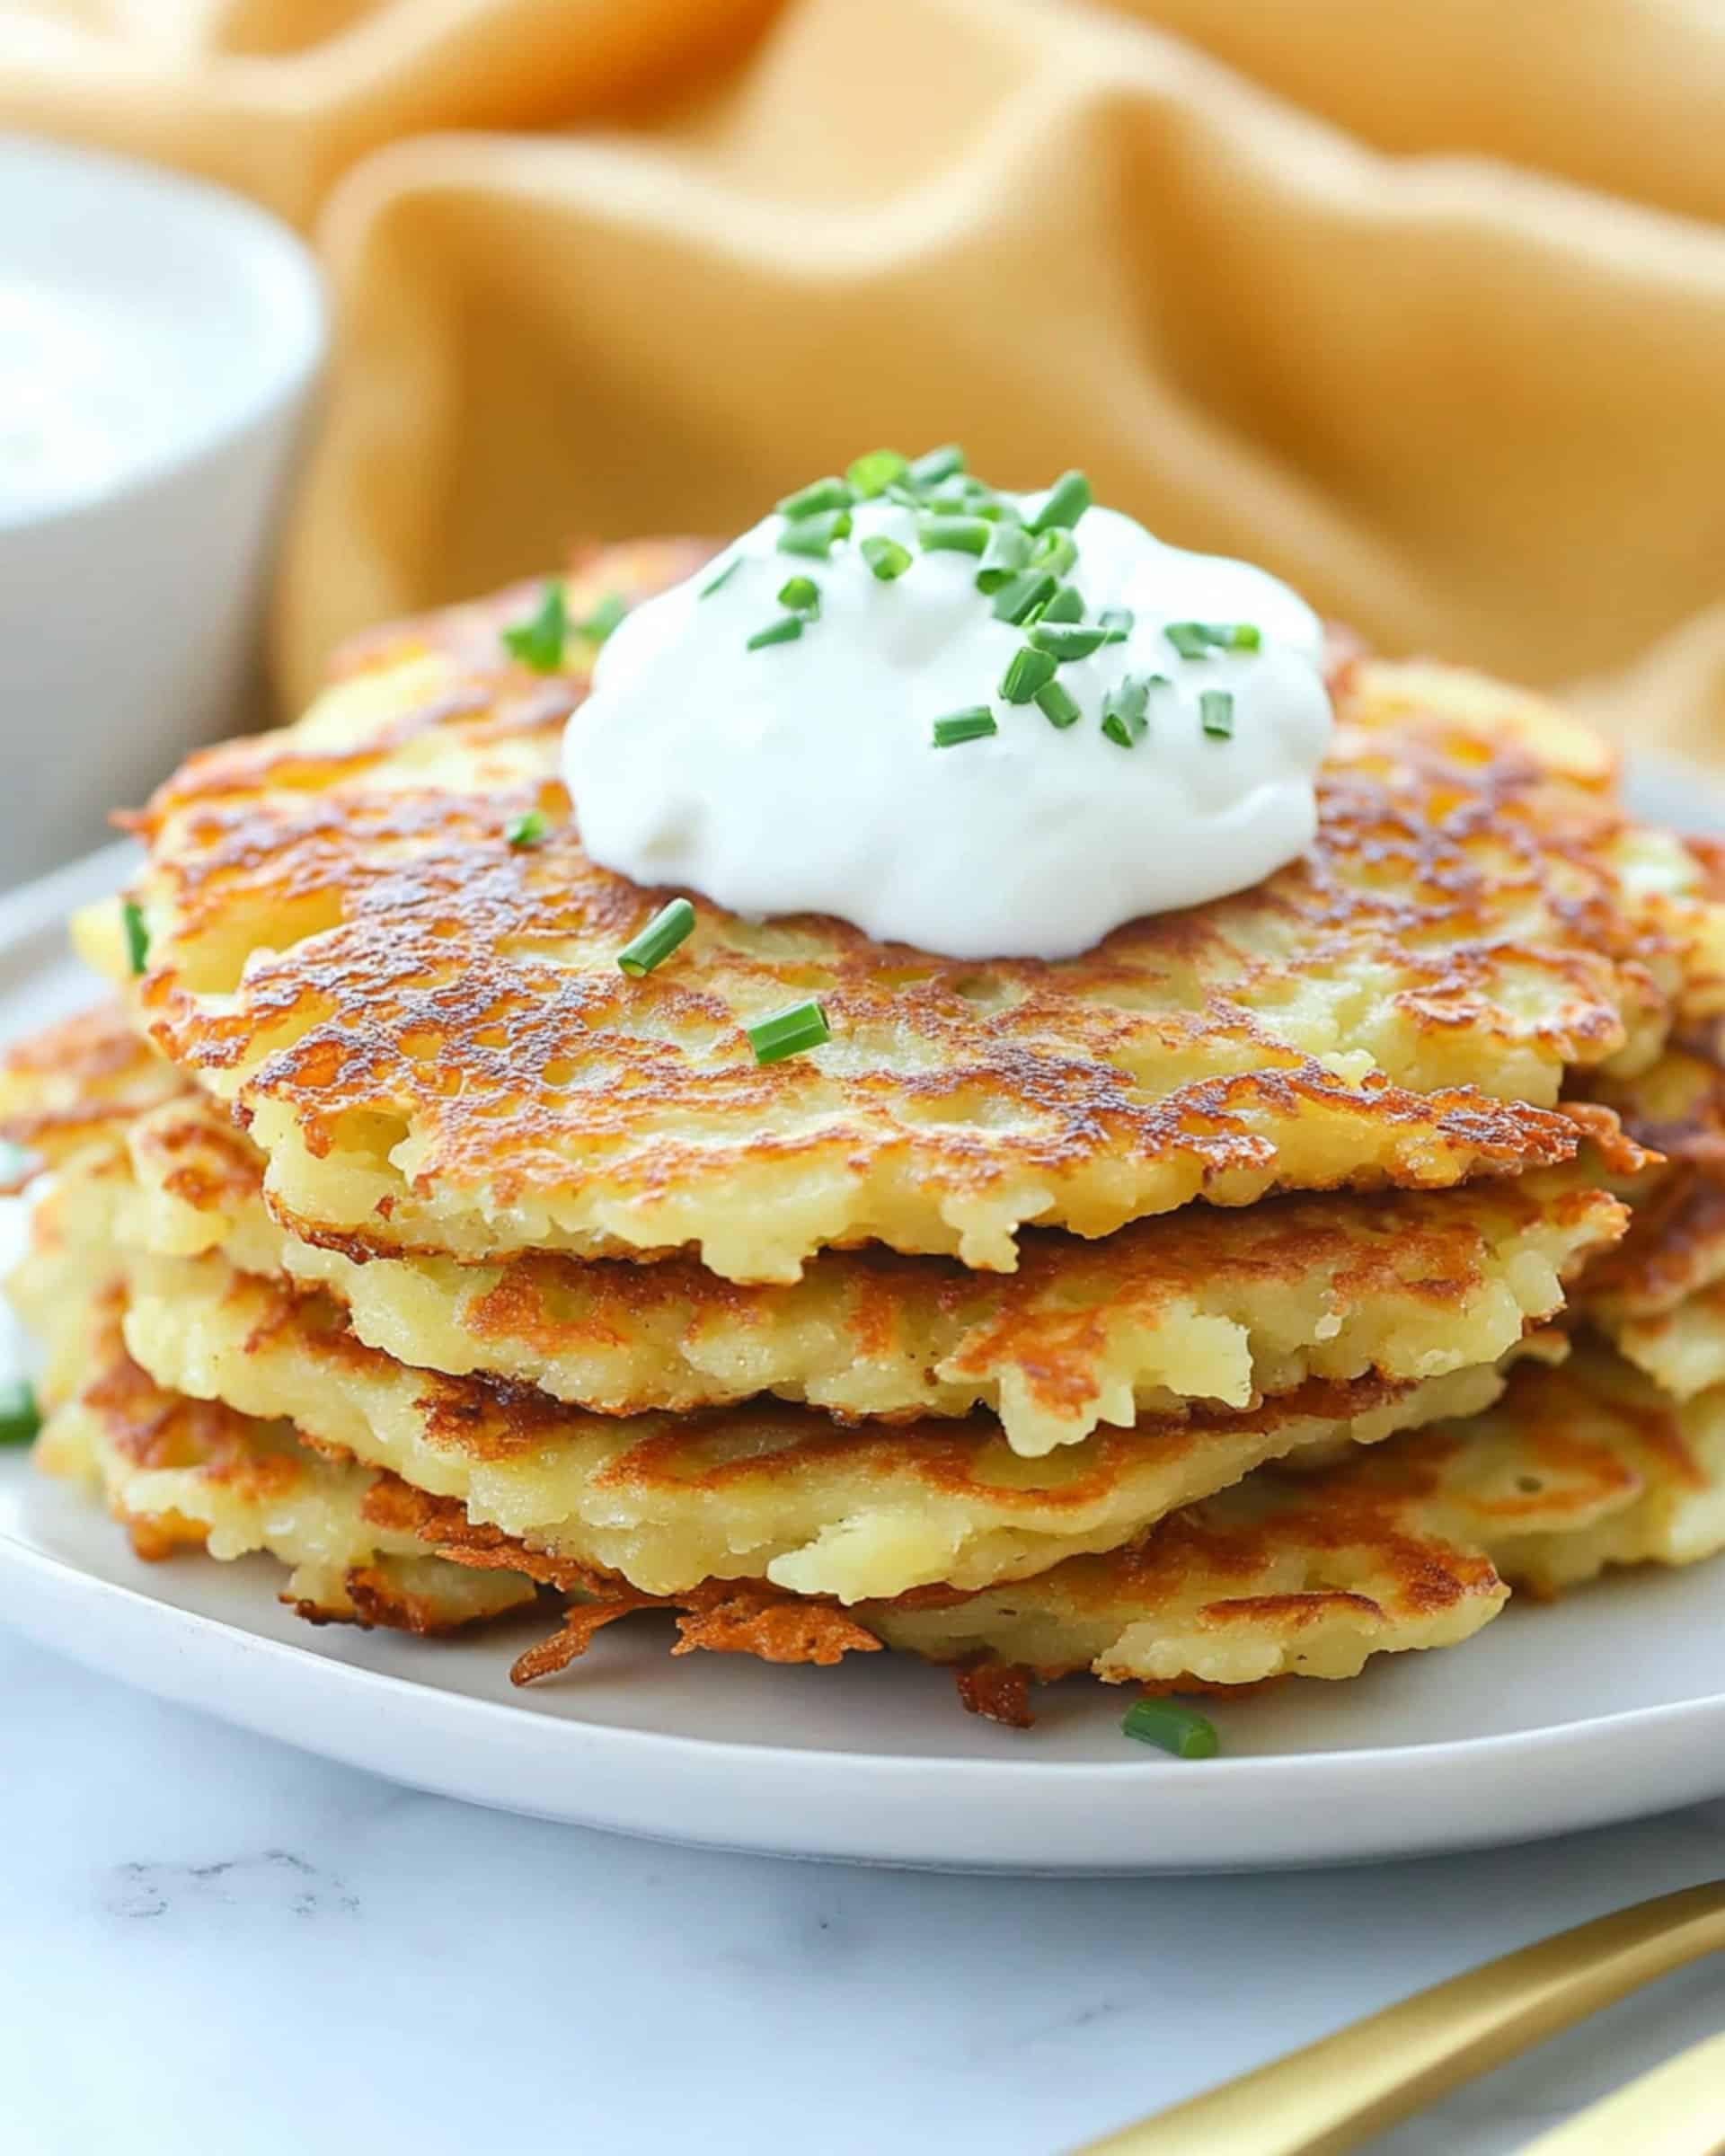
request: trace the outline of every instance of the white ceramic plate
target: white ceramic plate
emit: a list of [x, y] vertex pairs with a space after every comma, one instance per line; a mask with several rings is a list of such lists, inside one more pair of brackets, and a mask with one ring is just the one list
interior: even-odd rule
[[[429, 1644], [346, 1628], [308, 1629], [274, 1602], [282, 1574], [268, 1562], [141, 1564], [89, 1500], [0, 1454], [0, 1613], [48, 1645], [173, 1700], [384, 1776], [484, 1804], [658, 1837], [771, 1852], [934, 1866], [1050, 1871], [1181, 1871], [1359, 1860], [1531, 1839], [1725, 1794], [1725, 1565], [1610, 1579], [1550, 1609], [1516, 1608], [1459, 1651], [1384, 1658], [1352, 1684], [1297, 1684], [1217, 1710], [1225, 1755], [1212, 1763], [1177, 1763], [1119, 1736], [1120, 1696], [1078, 1683], [1043, 1692], [1037, 1730], [1022, 1736], [962, 1715], [945, 1674], [880, 1657], [854, 1658], [836, 1671], [773, 1669], [733, 1657], [668, 1657], [668, 1630], [645, 1619], [607, 1630], [571, 1671], [523, 1695], [511, 1692], [506, 1668], [524, 1633]], [[115, 876], [112, 855], [0, 905], [0, 1037], [89, 998], [89, 985], [58, 953], [64, 908]]]

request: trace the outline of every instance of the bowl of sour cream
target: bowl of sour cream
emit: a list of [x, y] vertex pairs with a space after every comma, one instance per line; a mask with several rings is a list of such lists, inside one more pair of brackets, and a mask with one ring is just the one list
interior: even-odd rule
[[0, 136], [0, 740], [6, 782], [0, 792], [0, 887], [43, 870], [101, 839], [110, 803], [138, 800], [191, 748], [245, 723], [255, 676], [260, 611], [277, 514], [327, 342], [327, 308], [314, 261], [288, 228], [235, 196], [168, 172], [19, 137]]

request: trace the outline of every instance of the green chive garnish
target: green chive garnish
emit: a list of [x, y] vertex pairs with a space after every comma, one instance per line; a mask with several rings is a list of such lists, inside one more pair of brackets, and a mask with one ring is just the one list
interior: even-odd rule
[[1208, 738], [1224, 738], [1232, 737], [1234, 730], [1234, 698], [1231, 693], [1219, 690], [1204, 690], [1199, 699], [1202, 731]]
[[865, 454], [854, 461], [847, 469], [846, 481], [856, 499], [865, 499], [878, 497], [893, 482], [902, 479], [909, 469], [907, 460], [895, 450], [882, 449]]
[[779, 644], [797, 641], [802, 634], [804, 623], [801, 616], [787, 614], [755, 632], [746, 641], [746, 649], [755, 650]]
[[628, 610], [627, 602], [618, 594], [610, 594], [603, 597], [594, 610], [578, 627], [578, 634], [585, 640], [597, 644], [604, 643], [624, 619]]
[[931, 489], [964, 470], [966, 459], [962, 448], [955, 444], [948, 444], [928, 452], [910, 464], [907, 475], [912, 486], [921, 490]]
[[781, 499], [774, 505], [779, 513], [794, 521], [822, 513], [849, 508], [854, 498], [852, 488], [836, 476], [827, 476]]
[[1167, 1699], [1143, 1699], [1134, 1704], [1122, 1719], [1121, 1728], [1127, 1736], [1158, 1747], [1183, 1760], [1215, 1758], [1219, 1751], [1219, 1738], [1214, 1724], [1204, 1715]]
[[1053, 529], [1069, 529], [1076, 525], [1092, 504], [1092, 497], [1090, 483], [1084, 472], [1074, 470], [1064, 474], [1057, 480], [1034, 520], [1031, 528], [1039, 533]]
[[995, 592], [992, 612], [995, 618], [1022, 626], [1038, 614], [1053, 596], [1057, 588], [1055, 577], [1046, 571], [1031, 569], [1019, 573]]
[[541, 844], [548, 834], [549, 826], [546, 818], [541, 811], [535, 809], [522, 813], [506, 826], [505, 835], [509, 847], [518, 849], [529, 849]]
[[1045, 568], [1058, 578], [1067, 576], [1078, 560], [1078, 548], [1069, 534], [1063, 530], [1050, 530], [1041, 534], [1037, 540], [1032, 559], [1037, 567]]
[[999, 694], [1004, 701], [1016, 704], [1029, 703], [1038, 692], [1053, 679], [1057, 661], [1047, 652], [1024, 646], [1016, 652], [1008, 665], [999, 685]]
[[641, 932], [622, 948], [616, 959], [621, 969], [632, 978], [641, 978], [654, 969], [686, 939], [695, 926], [695, 912], [688, 899], [679, 897], [668, 903]]
[[1257, 650], [1261, 648], [1262, 637], [1261, 629], [1253, 623], [1211, 623], [1194, 622], [1167, 623], [1163, 633], [1182, 657], [1190, 658], [1206, 658], [1212, 649]]
[[1134, 747], [1147, 731], [1147, 700], [1153, 676], [1128, 676], [1105, 694], [1102, 709], [1102, 731], [1108, 738], [1125, 748]]
[[1050, 624], [1046, 610], [1041, 619], [1030, 632], [1031, 641], [1039, 649], [1062, 663], [1082, 659], [1090, 656], [1108, 641], [1107, 632], [1099, 627], [1063, 623]]
[[1037, 692], [1034, 700], [1038, 707], [1056, 728], [1063, 730], [1075, 723], [1082, 715], [1078, 702], [1055, 679]]
[[123, 926], [130, 972], [135, 976], [141, 976], [146, 969], [150, 940], [142, 908], [136, 901], [127, 899], [122, 906]]
[[840, 508], [810, 515], [787, 524], [778, 537], [778, 552], [821, 559], [827, 558], [836, 541], [849, 537], [853, 521], [848, 509]]
[[978, 704], [935, 719], [933, 724], [933, 743], [937, 747], [946, 747], [994, 735], [998, 731], [997, 723], [990, 707]]
[[42, 1418], [33, 1387], [26, 1381], [17, 1381], [0, 1387], [0, 1445], [23, 1445], [32, 1441], [40, 1429]]
[[1029, 535], [1016, 524], [1000, 523], [993, 526], [975, 581], [978, 591], [991, 595], [1028, 565], [1033, 543]]
[[1103, 608], [1097, 618], [1107, 634], [1110, 642], [1124, 641], [1135, 625], [1135, 615], [1132, 610], [1119, 606]]
[[1081, 594], [1070, 583], [1058, 586], [1041, 613], [1040, 619], [1051, 623], [1078, 623], [1084, 619], [1084, 604]]
[[738, 554], [704, 586], [698, 596], [703, 599], [718, 592], [735, 574], [742, 565], [743, 557]]
[[553, 674], [561, 668], [569, 627], [565, 591], [560, 580], [545, 585], [538, 610], [528, 621], [503, 630], [500, 639], [511, 656], [535, 671]]
[[991, 527], [986, 520], [971, 517], [950, 516], [926, 516], [918, 518], [916, 529], [918, 543], [924, 551], [960, 551], [980, 556], [986, 551], [991, 535]]
[[744, 1029], [753, 1047], [757, 1065], [770, 1064], [819, 1045], [830, 1038], [830, 1029], [820, 1003], [811, 998], [772, 1015]]
[[793, 576], [782, 586], [776, 595], [780, 604], [792, 613], [814, 619], [819, 615], [819, 588], [812, 579], [805, 576]]
[[882, 581], [892, 581], [902, 576], [912, 564], [913, 556], [902, 544], [888, 536], [877, 535], [864, 539], [861, 543], [860, 552], [875, 578]]

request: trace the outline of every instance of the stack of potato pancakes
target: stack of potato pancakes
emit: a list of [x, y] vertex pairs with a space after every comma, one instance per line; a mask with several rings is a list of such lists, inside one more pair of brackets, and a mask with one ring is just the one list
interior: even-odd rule
[[[302, 1613], [434, 1631], [544, 1604], [517, 1677], [560, 1669], [613, 1617], [664, 1607], [692, 1648], [821, 1663], [884, 1646], [956, 1666], [969, 1705], [1022, 1720], [1030, 1680], [1075, 1671], [1165, 1690], [1354, 1674], [1373, 1654], [1457, 1644], [1489, 1622], [1517, 1582], [1542, 1595], [1617, 1564], [1691, 1561], [1725, 1544], [1725, 1084], [1711, 1050], [1725, 997], [1725, 921], [1698, 848], [1626, 820], [1602, 746], [1539, 701], [1464, 673], [1338, 653], [1320, 837], [1307, 858], [1239, 897], [1128, 926], [1077, 961], [951, 963], [814, 917], [749, 922], [696, 899], [694, 934], [644, 978], [617, 956], [666, 901], [588, 861], [556, 773], [593, 652], [578, 634], [551, 675], [512, 661], [499, 633], [535, 604], [521, 592], [369, 638], [297, 726], [195, 756], [137, 821], [148, 860], [132, 891], [77, 930], [121, 1001], [17, 1049], [0, 1073], [0, 1127], [48, 1166], [14, 1297], [47, 1345], [40, 1463], [99, 1489], [143, 1554], [270, 1552]], [[669, 542], [593, 553], [570, 577], [571, 617], [691, 574], [705, 550]], [[824, 1046], [760, 1065], [745, 1027], [812, 996], [832, 1029]]]

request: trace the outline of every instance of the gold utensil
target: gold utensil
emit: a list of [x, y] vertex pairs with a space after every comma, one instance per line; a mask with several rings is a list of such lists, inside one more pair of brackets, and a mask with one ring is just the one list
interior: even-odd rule
[[1702, 2041], [1525, 2146], [1519, 2156], [1718, 2156], [1725, 2148], [1725, 2034]]
[[[1335, 2156], [1579, 2019], [1725, 1945], [1725, 1880], [1673, 1893], [1590, 1922], [1443, 1983], [1204, 2095], [1085, 2146], [1076, 2156]], [[1638, 2138], [1616, 2141], [1611, 2156], [1664, 2156], [1663, 2145]], [[1715, 2144], [1673, 2143], [1674, 2156]], [[1559, 2150], [1570, 2156], [1592, 2149], [1586, 2141]]]

